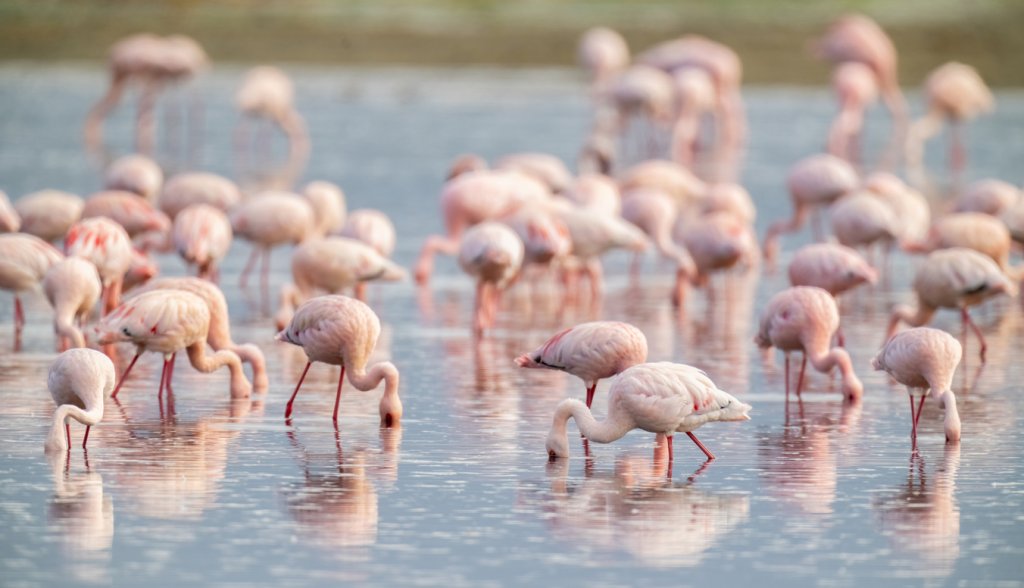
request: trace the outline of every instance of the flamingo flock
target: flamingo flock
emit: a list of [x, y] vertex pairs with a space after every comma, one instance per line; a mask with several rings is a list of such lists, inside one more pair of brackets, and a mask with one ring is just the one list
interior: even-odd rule
[[[790, 354], [802, 356], [794, 395], [804, 394], [806, 364], [825, 374], [838, 371], [846, 405], [873, 394], [856, 375], [864, 361], [845, 350], [838, 302], [889, 278], [886, 259], [895, 252], [922, 256], [913, 283], [918, 306], [895, 305], [874, 365], [910, 389], [912, 447], [916, 452], [921, 409], [928, 394], [942, 403], [946, 442], [960, 443], [961, 427], [952, 382], [964, 344], [943, 331], [925, 327], [939, 308], [957, 309], [980, 342], [980, 360], [985, 361], [986, 340], [967, 310], [999, 295], [1015, 295], [1022, 272], [1011, 264], [1011, 251], [1024, 233], [1021, 190], [995, 178], [975, 183], [949, 206], [927, 200], [917, 186], [884, 169], [871, 171], [862, 154], [865, 113], [879, 98], [886, 106], [911, 179], [923, 164], [924, 143], [947, 123], [952, 126], [950, 168], [955, 176], [968, 164], [961, 130], [965, 122], [994, 108], [994, 98], [975, 69], [955, 62], [939, 66], [924, 83], [928, 112], [912, 124], [898, 80], [896, 47], [876, 22], [856, 14], [835, 21], [813, 47], [815, 55], [830, 63], [839, 110], [817, 152], [795, 161], [785, 182], [791, 199], [792, 216], [756, 210], [735, 166], [749, 138], [741, 91], [742, 63], [731, 47], [697, 35], [680, 36], [633, 55], [623, 36], [608, 28], [591, 29], [579, 41], [579, 58], [588, 78], [593, 121], [581, 144], [577, 176], [558, 158], [542, 152], [512, 153], [491, 162], [471, 152], [453, 161], [438, 198], [444, 233], [427, 237], [410, 271], [391, 260], [399, 236], [386, 213], [367, 208], [348, 211], [345, 191], [324, 179], [293, 186], [313, 146], [297, 101], [299, 90], [283, 70], [267, 66], [251, 69], [238, 88], [235, 145], [244, 170], [266, 169], [270, 138], [260, 120], [280, 129], [288, 142], [289, 173], [255, 186], [197, 169], [167, 175], [153, 157], [155, 96], [168, 84], [188, 81], [210, 66], [203, 48], [187, 37], [132, 36], [111, 48], [111, 86], [88, 115], [84, 134], [91, 149], [102, 143], [102, 124], [129, 86], [141, 90], [135, 153], [116, 159], [103, 173], [104, 190], [87, 197], [48, 189], [11, 200], [0, 192], [0, 287], [14, 293], [15, 340], [26, 323], [20, 296], [41, 289], [53, 308], [57, 355], [47, 381], [57, 408], [45, 448], [53, 453], [70, 450], [70, 419], [91, 427], [101, 423], [105, 400], [116, 399], [139, 356], [151, 350], [164, 358], [157, 396], [172, 395], [176, 353], [185, 351], [193, 368], [206, 374], [227, 367], [231, 399], [266, 393], [271, 386], [262, 349], [252, 343], [234, 343], [226, 300], [218, 285], [226, 256], [239, 240], [249, 242], [250, 257], [239, 277], [242, 289], [261, 256], [260, 295], [279, 289], [281, 305], [274, 317], [277, 342], [301, 347], [308, 360], [283, 413], [290, 424], [297, 396], [314, 362], [340, 366], [333, 415], [336, 428], [344, 379], [361, 392], [384, 388], [378, 405], [381, 428], [401, 427], [400, 359], [371, 362], [383, 327], [366, 285], [412, 278], [428, 294], [437, 255], [453, 256], [476, 289], [469, 329], [476, 344], [525, 319], [501, 308], [510, 291], [538, 287], [553, 288], [564, 308], [585, 308], [595, 320], [564, 326], [532, 351], [508, 359], [520, 367], [563, 371], [584, 380], [585, 402], [566, 398], [555, 409], [545, 451], [552, 460], [570, 456], [567, 423], [572, 418], [587, 441], [610, 443], [637, 429], [652, 432], [672, 463], [674, 434], [685, 433], [709, 461], [716, 457], [693, 433], [706, 423], [750, 420], [751, 406], [692, 365], [650, 360], [647, 335], [633, 324], [602, 318], [606, 253], [622, 249], [635, 255], [630, 280], [640, 284], [642, 257], [651, 248], [669, 262], [672, 285], [663, 295], [684, 321], [691, 287], [712, 300], [715, 287], [734, 287], [731, 278], [787, 262], [791, 285], [762, 306], [754, 344], [785, 354], [785, 399], [790, 400]], [[195, 277], [160, 277], [151, 253], [176, 252]], [[270, 284], [270, 251], [291, 247], [291, 283]], [[817, 241], [785, 256], [788, 238], [810, 219]], [[118, 376], [108, 355], [119, 342], [135, 346], [135, 357]], [[595, 393], [602, 379], [609, 379], [604, 420], [595, 417]], [[774, 217], [760, 240], [754, 225], [758, 213]]]

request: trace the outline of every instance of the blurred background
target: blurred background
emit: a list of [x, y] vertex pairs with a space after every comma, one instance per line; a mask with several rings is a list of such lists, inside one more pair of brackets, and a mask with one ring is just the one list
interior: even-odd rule
[[577, 0], [200, 0], [0, 0], [0, 60], [101, 60], [112, 43], [129, 33], [145, 31], [161, 34], [182, 33], [197, 39], [215, 62], [298, 62], [353, 65], [456, 65], [549, 66], [572, 65], [580, 32], [599, 23], [619, 30], [635, 50], [684, 33], [705, 34], [736, 49], [744, 63], [744, 82], [758, 84], [819, 83], [827, 79], [827, 64], [811, 59], [804, 48], [836, 15], [849, 11], [863, 12], [876, 19], [893, 39], [900, 54], [900, 81], [906, 85], [918, 84], [935, 65], [953, 59], [974, 65], [989, 84], [1003, 87], [1024, 85], [1024, 38], [1019, 29], [1024, 20], [1024, 3], [1020, 0], [676, 0], [586, 1]]

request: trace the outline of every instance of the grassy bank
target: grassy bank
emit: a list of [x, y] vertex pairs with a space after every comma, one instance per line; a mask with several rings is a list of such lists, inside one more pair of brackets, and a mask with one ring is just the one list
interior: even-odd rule
[[953, 58], [976, 66], [994, 86], [1024, 86], [1024, 37], [1018, 30], [1024, 19], [1024, 2], [1013, 0], [899, 0], [826, 0], [812, 2], [794, 0], [636, 1], [527, 0], [518, 2], [487, 0], [317, 0], [282, 1], [228, 0], [205, 1], [0, 0], [0, 60], [102, 60], [110, 44], [124, 35], [140, 31], [187, 33], [201, 41], [215, 61], [258, 62], [303, 62], [368, 65], [387, 64], [439, 65], [444, 64], [489, 64], [505, 66], [572, 65], [578, 34], [590, 25], [606, 24], [621, 30], [635, 49], [684, 33], [702, 33], [733, 46], [744, 60], [747, 81], [758, 83], [821, 83], [827, 72], [808, 57], [804, 46], [836, 15], [855, 9], [875, 16], [891, 34], [901, 54], [901, 75], [906, 84], [916, 84], [934, 66]]

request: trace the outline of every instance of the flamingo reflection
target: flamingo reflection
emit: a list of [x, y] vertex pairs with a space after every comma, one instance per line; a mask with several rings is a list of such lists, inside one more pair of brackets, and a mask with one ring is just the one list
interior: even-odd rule
[[114, 512], [110, 496], [104, 493], [104, 483], [101, 475], [87, 467], [84, 472], [69, 470], [67, 451], [46, 454], [52, 471], [54, 490], [47, 511], [48, 519], [60, 541], [62, 550], [68, 561], [73, 575], [78, 581], [92, 583], [110, 583], [109, 567], [114, 531]]

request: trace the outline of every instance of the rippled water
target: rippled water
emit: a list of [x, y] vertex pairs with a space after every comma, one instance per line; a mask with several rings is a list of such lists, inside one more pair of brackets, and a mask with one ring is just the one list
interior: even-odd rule
[[[55, 345], [44, 299], [30, 299], [23, 351], [14, 354], [9, 337], [0, 344], [0, 583], [6, 586], [109, 584], [178, 586], [182, 583], [304, 585], [343, 581], [420, 585], [573, 584], [602, 585], [744, 583], [771, 585], [1020, 585], [1024, 572], [1024, 455], [1019, 412], [1024, 408], [1021, 309], [1017, 301], [990, 302], [976, 314], [991, 347], [983, 369], [972, 338], [955, 382], [964, 426], [960, 448], [945, 447], [937, 404], [924, 408], [919, 457], [911, 458], [906, 393], [869, 368], [892, 303], [908, 299], [912, 261], [898, 255], [887, 282], [844, 299], [843, 317], [848, 345], [866, 390], [862, 404], [845, 407], [830, 377], [811, 373], [802, 403], [785, 403], [781, 357], [762, 356], [751, 343], [757, 310], [785, 281], [784, 273], [759, 273], [716, 281], [712, 293], [695, 293], [682, 316], [668, 305], [668, 270], [649, 260], [639, 284], [628, 279], [626, 256], [611, 256], [605, 264], [609, 280], [601, 317], [632, 321], [648, 335], [651, 359], [689, 362], [706, 370], [719, 385], [755, 406], [749, 423], [708, 425], [700, 437], [720, 458], [704, 467], [701, 453], [681, 437], [671, 479], [652, 462], [653, 436], [639, 431], [584, 458], [577, 442], [571, 460], [548, 464], [543, 445], [553, 408], [564, 396], [582, 396], [582, 383], [564, 374], [516, 370], [511, 360], [562, 326], [592, 318], [592, 312], [562, 308], [549, 291], [509, 293], [497, 329], [477, 346], [469, 337], [473, 287], [450, 260], [443, 260], [428, 292], [407, 284], [371, 286], [371, 302], [386, 326], [377, 353], [400, 366], [406, 414], [401, 430], [377, 430], [376, 395], [344, 387], [340, 433], [329, 422], [337, 368], [314, 365], [298, 400], [292, 428], [283, 423], [283, 406], [305, 362], [300, 349], [272, 342], [273, 328], [252, 293], [243, 295], [235, 284], [249, 247], [236, 242], [224, 271], [236, 340], [257, 342], [266, 352], [272, 388], [249, 401], [229, 401], [226, 374], [200, 375], [180, 361], [172, 403], [157, 403], [158, 356], [145, 356], [91, 438], [87, 456], [76, 446], [68, 463], [43, 457], [42, 446], [53, 407], [44, 383]], [[299, 103], [309, 122], [315, 152], [306, 175], [342, 184], [351, 207], [372, 206], [386, 210], [399, 228], [398, 260], [409, 267], [426, 234], [441, 229], [437, 201], [442, 174], [454, 154], [471, 151], [490, 157], [522, 150], [548, 151], [571, 160], [588, 125], [581, 81], [568, 71], [396, 70], [321, 70], [297, 71]], [[14, 65], [0, 68], [0, 186], [14, 197], [47, 186], [85, 194], [99, 187], [99, 176], [81, 150], [79, 128], [89, 104], [102, 90], [105, 73], [92, 67], [40, 68]], [[821, 147], [833, 105], [825, 90], [763, 89], [746, 91], [752, 133], [741, 177], [759, 205], [758, 228], [789, 211], [783, 178], [791, 162]], [[998, 95], [1000, 111], [971, 128], [971, 178], [989, 175], [1020, 182], [1024, 98], [1006, 91]], [[205, 147], [191, 156], [209, 169], [232, 175], [230, 94], [242, 71], [226, 68], [205, 80]], [[115, 153], [129, 146], [130, 109], [122, 109], [106, 131]], [[12, 331], [10, 295], [0, 296], [0, 334]], [[273, 283], [287, 280], [288, 251], [273, 256]], [[869, 146], [876, 153], [884, 135], [885, 115], [876, 115]], [[959, 317], [941, 312], [936, 324], [960, 335]], [[956, 190], [940, 173], [936, 202]], [[179, 260], [163, 257], [164, 273], [183, 274]], [[787, 252], [808, 238], [804, 234], [784, 241]], [[603, 414], [606, 397], [599, 391], [594, 408]], [[182, 157], [168, 157], [168, 167], [183, 166]]]

